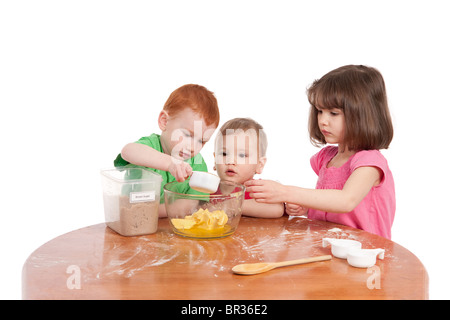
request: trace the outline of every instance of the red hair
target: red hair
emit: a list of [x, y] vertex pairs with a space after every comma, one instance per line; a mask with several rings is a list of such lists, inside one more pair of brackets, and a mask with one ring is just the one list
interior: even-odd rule
[[213, 125], [218, 126], [220, 119], [220, 117], [217, 100], [213, 93], [202, 86], [194, 84], [188, 84], [180, 87], [171, 93], [163, 108], [168, 114], [172, 116], [185, 109], [185, 108], [189, 108], [198, 114], [202, 116], [207, 126]]

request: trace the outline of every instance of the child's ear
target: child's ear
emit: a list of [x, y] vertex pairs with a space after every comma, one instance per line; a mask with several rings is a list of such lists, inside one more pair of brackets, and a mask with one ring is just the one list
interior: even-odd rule
[[255, 173], [257, 174], [261, 174], [266, 163], [267, 159], [266, 157], [260, 157], [258, 163], [256, 167]]
[[158, 124], [161, 131], [165, 131], [169, 117], [168, 113], [164, 110], [162, 110], [159, 115], [158, 120]]

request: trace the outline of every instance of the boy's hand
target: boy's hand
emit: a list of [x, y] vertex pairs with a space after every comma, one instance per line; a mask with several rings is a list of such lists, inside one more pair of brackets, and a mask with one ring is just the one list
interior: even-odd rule
[[246, 189], [250, 194], [250, 196], [254, 198], [257, 202], [266, 203], [279, 203], [284, 202], [284, 192], [283, 185], [277, 182], [270, 180], [250, 180], [244, 183]]
[[193, 170], [191, 166], [185, 162], [172, 158], [172, 161], [169, 166], [168, 170], [175, 178], [178, 182], [182, 182], [186, 180], [186, 178], [190, 176], [191, 175]]
[[297, 204], [290, 203], [286, 203], [285, 205], [286, 211], [287, 214], [293, 216], [300, 216], [306, 214], [308, 211], [308, 209]]

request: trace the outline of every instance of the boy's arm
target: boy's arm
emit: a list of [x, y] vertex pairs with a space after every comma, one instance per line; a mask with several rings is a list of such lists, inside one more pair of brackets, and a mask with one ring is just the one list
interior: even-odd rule
[[259, 203], [252, 199], [244, 200], [242, 209], [243, 215], [247, 216], [265, 218], [277, 218], [281, 217], [284, 213], [284, 203], [267, 204], [269, 203]]
[[140, 166], [142, 166], [170, 172], [179, 182], [183, 181], [192, 173], [192, 169], [190, 165], [182, 161], [164, 153], [158, 151], [149, 146], [138, 143], [130, 143], [125, 145], [121, 152], [122, 158], [130, 163]]
[[148, 167], [164, 171], [168, 171], [168, 167], [171, 161], [172, 157], [166, 154], [160, 152], [156, 150], [149, 146], [143, 144], [137, 143], [129, 143], [122, 148], [121, 154], [122, 158], [127, 161], [133, 164], [141, 166]]

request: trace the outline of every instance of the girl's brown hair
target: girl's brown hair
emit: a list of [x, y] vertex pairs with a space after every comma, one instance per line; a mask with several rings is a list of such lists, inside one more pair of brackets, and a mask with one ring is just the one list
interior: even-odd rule
[[311, 105], [309, 119], [309, 131], [311, 142], [317, 146], [326, 144], [325, 138], [321, 132], [318, 123], [318, 108], [329, 109], [337, 108], [343, 110], [345, 118], [345, 131], [344, 144], [350, 150], [356, 150], [387, 149], [393, 137], [393, 127], [388, 106], [384, 80], [380, 72], [374, 68], [360, 65], [347, 65], [331, 71], [318, 80], [314, 81], [307, 91], [308, 99]]

